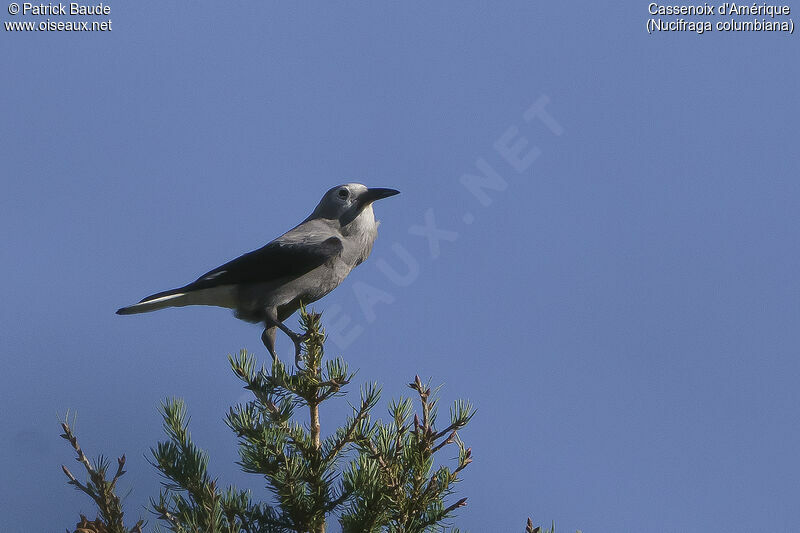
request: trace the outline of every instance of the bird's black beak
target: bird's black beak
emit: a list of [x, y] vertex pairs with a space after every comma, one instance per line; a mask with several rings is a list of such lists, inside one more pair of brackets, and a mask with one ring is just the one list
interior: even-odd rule
[[386, 188], [368, 188], [366, 192], [363, 193], [359, 199], [362, 205], [367, 205], [377, 200], [390, 197], [396, 195], [400, 193], [400, 191], [394, 189]]

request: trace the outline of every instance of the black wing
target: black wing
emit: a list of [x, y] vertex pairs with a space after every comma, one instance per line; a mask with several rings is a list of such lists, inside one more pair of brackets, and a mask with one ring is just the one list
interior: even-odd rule
[[290, 243], [274, 241], [259, 249], [243, 255], [207, 273], [188, 285], [148, 296], [142, 302], [177, 293], [195, 291], [225, 285], [268, 282], [283, 278], [294, 279], [312, 270], [341, 253], [343, 245], [340, 239], [335, 236], [318, 243], [306, 243], [302, 242]]
[[343, 244], [338, 237], [331, 237], [319, 244], [273, 242], [259, 249], [243, 255], [205, 274], [184, 288], [190, 290], [199, 290], [224, 285], [267, 282], [282, 278], [294, 279], [312, 270], [341, 253]]

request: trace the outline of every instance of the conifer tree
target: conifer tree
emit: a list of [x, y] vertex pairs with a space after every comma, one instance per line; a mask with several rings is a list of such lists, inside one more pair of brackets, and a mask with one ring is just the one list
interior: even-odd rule
[[[259, 366], [254, 355], [244, 351], [228, 358], [233, 371], [252, 395], [252, 400], [231, 407], [225, 421], [239, 438], [239, 466], [246, 472], [262, 476], [269, 493], [258, 495], [229, 486], [223, 489], [208, 471], [209, 456], [191, 440], [186, 407], [180, 399], [165, 400], [160, 410], [167, 439], [152, 447], [150, 461], [164, 478], [162, 492], [149, 504], [157, 519], [156, 529], [182, 533], [325, 533], [326, 526], [338, 522], [343, 532], [419, 533], [437, 531], [458, 531], [447, 524], [457, 509], [466, 504], [466, 498], [454, 498], [455, 485], [472, 459], [471, 449], [465, 446], [458, 434], [475, 413], [469, 402], [456, 401], [445, 427], [437, 423], [437, 392], [417, 376], [409, 385], [420, 405], [415, 415], [413, 401], [407, 398], [390, 402], [388, 421], [372, 416], [380, 397], [380, 388], [374, 382], [361, 386], [360, 400], [343, 423], [324, 434], [319, 412], [320, 404], [341, 397], [355, 375], [341, 358], [324, 359], [324, 335], [318, 314], [302, 309], [300, 315], [304, 337], [301, 363], [294, 369], [274, 359], [269, 366]], [[119, 468], [111, 481], [105, 480], [108, 464], [102, 457], [92, 467], [65, 422], [63, 436], [71, 443], [90, 478], [82, 484], [64, 467], [70, 483], [93, 498], [98, 507], [98, 517], [91, 522], [83, 516], [75, 533], [141, 533], [143, 521], [125, 529], [121, 504], [113, 489], [123, 473], [124, 455], [119, 461]], [[454, 465], [441, 460], [442, 450], [449, 448], [458, 450]]]

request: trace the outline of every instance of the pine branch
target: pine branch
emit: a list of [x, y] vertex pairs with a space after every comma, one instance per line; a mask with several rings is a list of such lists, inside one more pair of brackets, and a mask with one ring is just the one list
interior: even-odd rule
[[362, 389], [360, 406], [355, 412], [355, 416], [349, 418], [345, 426], [339, 429], [335, 435], [326, 443], [327, 445], [323, 450], [324, 459], [325, 463], [332, 467], [345, 447], [349, 444], [353, 443], [362, 438], [370, 432], [369, 421], [369, 413], [376, 404], [380, 396], [380, 388], [374, 383], [367, 386]]
[[76, 533], [142, 533], [144, 521], [140, 520], [129, 530], [124, 526], [122, 505], [120, 499], [115, 492], [117, 481], [124, 475], [125, 455], [118, 458], [116, 472], [110, 481], [105, 478], [110, 463], [101, 455], [92, 466], [78, 442], [68, 422], [69, 414], [61, 424], [63, 432], [60, 436], [69, 442], [76, 455], [76, 460], [84, 467], [89, 477], [85, 483], [80, 482], [64, 464], [62, 470], [69, 480], [68, 483], [89, 496], [98, 507], [99, 515], [94, 521], [89, 521], [83, 514], [76, 527]]
[[[420, 411], [410, 422], [411, 402], [405, 399], [390, 405], [391, 424], [377, 422], [367, 438], [358, 442], [361, 454], [351, 465], [345, 476], [346, 490], [353, 490], [353, 502], [341, 519], [344, 532], [369, 531], [400, 531], [410, 533], [421, 533], [438, 527], [459, 508], [466, 504], [466, 498], [461, 498], [449, 505], [444, 502], [453, 492], [453, 486], [459, 479], [459, 475], [472, 461], [471, 450], [465, 447], [456, 432], [467, 424], [475, 413], [469, 402], [458, 401], [451, 410], [451, 424], [441, 432], [436, 430], [437, 393], [417, 377], [408, 386], [416, 391], [420, 401]], [[456, 444], [459, 450], [456, 468], [438, 467], [434, 472], [435, 454], [449, 444]]]
[[[207, 470], [208, 456], [192, 442], [188, 428], [188, 419], [185, 406], [180, 399], [172, 399], [162, 403], [161, 410], [165, 432], [170, 439], [151, 449], [152, 458], [151, 462], [165, 478], [164, 487], [158, 498], [151, 500], [151, 507], [159, 518], [166, 522], [167, 527], [173, 532], [236, 533], [241, 531], [276, 532], [286, 531], [272, 508], [263, 504], [252, 505], [248, 491], [238, 491], [230, 486], [224, 493], [217, 487], [217, 480], [210, 477]], [[258, 524], [258, 528], [254, 530], [254, 524]]]

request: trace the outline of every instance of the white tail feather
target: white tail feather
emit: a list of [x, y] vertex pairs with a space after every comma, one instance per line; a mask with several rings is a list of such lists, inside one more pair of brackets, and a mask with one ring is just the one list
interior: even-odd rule
[[144, 302], [125, 307], [117, 311], [117, 314], [135, 314], [148, 312], [171, 307], [176, 307], [190, 305], [186, 293], [179, 293], [171, 295], [165, 296]]
[[234, 291], [232, 286], [222, 286], [203, 290], [172, 294], [156, 298], [132, 305], [118, 310], [117, 314], [123, 315], [143, 313], [171, 307], [179, 307], [191, 305], [205, 305], [232, 308], [236, 308], [236, 302], [234, 296]]

